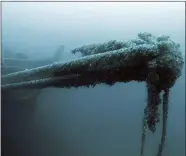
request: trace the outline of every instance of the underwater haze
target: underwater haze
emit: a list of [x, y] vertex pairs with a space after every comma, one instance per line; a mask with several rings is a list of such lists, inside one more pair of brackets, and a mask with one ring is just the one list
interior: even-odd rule
[[[21, 104], [15, 100], [4, 103], [2, 102], [6, 127], [6, 131], [4, 135], [9, 138], [9, 141], [2, 142], [4, 149], [5, 156], [136, 156], [140, 155], [141, 133], [143, 115], [147, 96], [145, 83], [129, 82], [131, 83], [117, 83], [111, 87], [103, 84], [97, 85], [93, 88], [72, 88], [68, 89], [52, 88], [44, 88], [33, 105]], [[65, 51], [59, 60], [64, 61], [71, 60], [82, 56], [79, 54], [75, 55], [69, 52], [75, 48], [86, 44], [99, 43], [111, 40], [124, 40], [135, 39], [140, 32], [148, 32], [154, 35], [170, 35], [171, 39], [179, 43], [184, 56], [185, 56], [185, 3], [181, 2], [34, 2], [2, 2], [2, 52], [5, 54], [7, 49], [11, 51], [25, 53], [30, 59], [43, 59], [52, 57], [59, 46], [64, 45]], [[166, 142], [163, 156], [185, 156], [185, 66], [182, 73], [175, 85], [171, 90], [170, 96]], [[155, 156], [157, 152], [161, 136], [161, 124], [158, 124], [156, 134], [148, 132], [144, 156]]]

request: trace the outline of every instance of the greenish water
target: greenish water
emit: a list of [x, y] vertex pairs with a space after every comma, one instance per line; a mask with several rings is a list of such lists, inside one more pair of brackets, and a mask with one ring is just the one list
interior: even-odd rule
[[[136, 156], [140, 154], [141, 131], [143, 112], [146, 100], [146, 89], [144, 83], [131, 82], [126, 84], [118, 83], [111, 87], [103, 85], [98, 85], [94, 88], [62, 89], [51, 88], [43, 89], [35, 104], [31, 101], [20, 103], [16, 97], [4, 96], [2, 103], [2, 118], [3, 120], [2, 131], [3, 148], [5, 156], [98, 156], [121, 156], [125, 155]], [[180, 43], [184, 54], [185, 50], [185, 29], [184, 16], [185, 8], [183, 3], [165, 3], [161, 2], [157, 3], [145, 3], [141, 2], [137, 3], [69, 3], [9, 3], [2, 3], [2, 41], [3, 45], [2, 49], [9, 49], [15, 52], [23, 52], [33, 59], [47, 58], [53, 56], [54, 52], [61, 45], [65, 45], [65, 52], [60, 60], [64, 61], [79, 57], [68, 52], [72, 49], [85, 44], [103, 42], [114, 39], [121, 40], [135, 38], [139, 32], [144, 31], [157, 35], [161, 34], [170, 35], [172, 39]], [[170, 102], [168, 118], [167, 133], [165, 148], [163, 156], [185, 156], [185, 69], [184, 67], [182, 76], [177, 81], [170, 94]], [[161, 132], [161, 121], [155, 134], [147, 133], [147, 138], [144, 156], [153, 156], [157, 153]]]

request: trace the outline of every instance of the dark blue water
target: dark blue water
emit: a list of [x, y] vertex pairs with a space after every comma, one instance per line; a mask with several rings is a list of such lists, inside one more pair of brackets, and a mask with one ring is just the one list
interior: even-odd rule
[[[3, 156], [110, 156], [138, 156], [140, 151], [141, 132], [143, 113], [147, 96], [145, 84], [143, 83], [129, 82], [131, 83], [118, 83], [111, 87], [102, 84], [98, 85], [94, 88], [81, 88], [61, 89], [51, 88], [43, 89], [36, 102], [30, 101], [22, 103], [11, 95], [2, 93], [2, 141]], [[180, 3], [116, 3], [109, 4], [103, 3], [98, 4], [62, 3], [3, 3], [3, 46], [15, 52], [24, 52], [31, 58], [37, 59], [50, 57], [61, 44], [65, 45], [66, 52], [60, 60], [69, 60], [77, 57], [69, 53], [69, 50], [83, 44], [102, 42], [112, 39], [128, 39], [135, 38], [140, 31], [145, 31], [150, 32], [156, 35], [162, 34], [169, 35], [175, 40], [179, 42], [184, 53], [185, 34], [184, 15], [185, 7]], [[185, 156], [185, 69], [184, 67], [182, 76], [177, 81], [171, 91], [170, 96], [166, 143], [165, 145], [164, 156]], [[161, 132], [161, 121], [155, 134], [147, 133], [147, 138], [144, 156], [153, 156], [157, 153]]]

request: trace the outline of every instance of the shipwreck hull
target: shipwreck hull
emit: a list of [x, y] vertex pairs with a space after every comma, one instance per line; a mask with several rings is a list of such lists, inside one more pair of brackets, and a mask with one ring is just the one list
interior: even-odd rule
[[[130, 81], [145, 82], [147, 90], [147, 104], [144, 112], [144, 116], [142, 128], [141, 153], [141, 156], [143, 155], [146, 130], [149, 130], [154, 133], [156, 129], [156, 125], [159, 121], [158, 111], [157, 107], [161, 104], [163, 105], [163, 122], [162, 139], [159, 147], [157, 156], [161, 156], [163, 150], [166, 133], [166, 129], [168, 110], [169, 91], [175, 83], [178, 77], [180, 77], [182, 68], [184, 63], [182, 55], [179, 48], [179, 44], [174, 43], [168, 36], [155, 37], [148, 33], [140, 33], [137, 40], [132, 40], [126, 43], [110, 42], [103, 44], [85, 46], [72, 50], [72, 54], [78, 51], [82, 53], [84, 57], [66, 62], [60, 62], [32, 69], [12, 73], [2, 76], [2, 84], [1, 89], [4, 96], [3, 103], [13, 103], [12, 99], [10, 102], [8, 98], [13, 92], [14, 98], [19, 101], [15, 102], [21, 104], [28, 102], [26, 105], [30, 104], [31, 110], [33, 110], [31, 114], [34, 113], [34, 105], [41, 89], [49, 87], [61, 88], [80, 87], [93, 87], [96, 85], [101, 83], [112, 86], [115, 82], [121, 82], [125, 83]], [[160, 96], [163, 91], [162, 103], [160, 97]], [[15, 91], [20, 91], [21, 95], [17, 95], [20, 93]]]

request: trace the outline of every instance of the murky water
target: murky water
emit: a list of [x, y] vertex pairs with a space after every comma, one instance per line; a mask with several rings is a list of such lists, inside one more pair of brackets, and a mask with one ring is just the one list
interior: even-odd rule
[[[12, 95], [2, 95], [2, 144], [3, 156], [100, 156], [136, 156], [140, 154], [141, 131], [143, 112], [147, 96], [145, 84], [143, 83], [129, 82], [131, 83], [118, 83], [111, 87], [104, 85], [98, 85], [94, 88], [73, 88], [69, 89], [49, 88], [43, 89], [35, 104], [31, 101], [21, 103], [17, 98]], [[170, 35], [172, 39], [179, 42], [184, 54], [185, 32], [184, 16], [185, 8], [183, 3], [146, 3], [105, 3], [47, 3], [2, 3], [3, 30], [2, 33], [3, 50], [9, 49], [15, 52], [23, 52], [33, 59], [49, 58], [60, 45], [65, 45], [65, 52], [60, 60], [68, 60], [81, 56], [75, 56], [69, 52], [73, 48], [85, 44], [102, 42], [114, 39], [118, 40], [135, 38], [139, 32], [146, 31], [156, 35], [163, 34]], [[185, 67], [182, 75], [177, 81], [175, 85], [171, 90], [166, 142], [163, 156], [185, 156]], [[155, 134], [147, 133], [147, 139], [144, 156], [153, 156], [157, 153], [158, 145], [160, 141], [161, 127], [160, 123]]]

